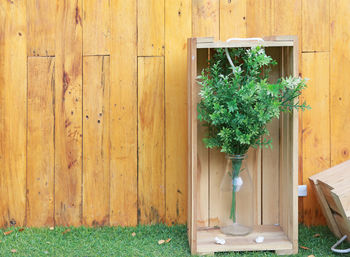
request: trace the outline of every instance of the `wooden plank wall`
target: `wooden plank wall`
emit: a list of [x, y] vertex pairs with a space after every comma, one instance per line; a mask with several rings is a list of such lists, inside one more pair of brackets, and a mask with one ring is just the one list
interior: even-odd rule
[[[302, 96], [314, 109], [300, 114], [299, 151], [299, 183], [308, 184], [307, 177], [350, 158], [349, 123], [350, 93], [349, 89], [350, 49], [349, 23], [350, 3], [346, 0], [155, 0], [150, 1], [86, 0], [13, 0], [0, 2], [0, 226], [18, 225], [39, 226], [66, 225], [135, 225], [139, 223], [164, 222], [168, 224], [185, 223], [187, 214], [187, 105], [186, 68], [187, 38], [193, 36], [211, 36], [224, 41], [231, 37], [249, 37], [290, 34], [299, 36], [300, 75], [310, 79], [309, 87]], [[299, 200], [300, 220], [308, 224], [321, 224], [325, 221], [311, 191], [308, 196]]]

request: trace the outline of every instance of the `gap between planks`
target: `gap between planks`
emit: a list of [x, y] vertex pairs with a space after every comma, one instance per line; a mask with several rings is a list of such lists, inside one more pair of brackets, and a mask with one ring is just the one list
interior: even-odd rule
[[33, 58], [53, 58], [56, 56], [54, 55], [47, 55], [45, 56], [27, 56], [28, 59]]
[[[110, 57], [110, 54], [101, 54], [93, 55], [89, 54], [87, 55], [82, 55], [82, 57]], [[45, 56], [27, 56], [27, 58], [52, 58], [57, 56], [54, 55], [49, 55]], [[149, 56], [151, 57], [159, 57], [157, 56]], [[144, 56], [147, 57], [148, 57], [148, 56]], [[158, 56], [161, 57], [163, 56]]]
[[321, 51], [316, 50], [312, 51], [303, 51], [300, 53], [330, 53], [330, 51]]

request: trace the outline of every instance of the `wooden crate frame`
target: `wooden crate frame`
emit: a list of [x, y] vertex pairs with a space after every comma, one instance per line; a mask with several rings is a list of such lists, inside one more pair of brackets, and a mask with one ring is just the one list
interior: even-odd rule
[[[278, 142], [271, 151], [259, 149], [250, 151], [248, 164], [252, 172], [254, 188], [254, 231], [250, 235], [242, 237], [235, 237], [222, 235], [216, 225], [218, 223], [215, 217], [211, 216], [211, 211], [217, 210], [213, 206], [217, 205], [214, 194], [215, 188], [211, 190], [211, 185], [215, 181], [218, 168], [211, 166], [217, 163], [222, 163], [223, 155], [215, 151], [203, 150], [201, 126], [197, 122], [197, 104], [199, 100], [198, 92], [199, 88], [196, 79], [201, 69], [206, 65], [212, 49], [229, 47], [227, 48], [250, 47], [260, 45], [268, 51], [279, 54], [278, 76], [284, 76], [289, 75], [298, 76], [298, 47], [297, 36], [274, 36], [272, 37], [265, 37], [263, 42], [251, 40], [232, 41], [228, 43], [222, 42], [216, 42], [211, 38], [188, 38], [188, 157], [188, 238], [192, 254], [204, 254], [227, 251], [248, 251], [271, 250], [279, 254], [293, 254], [298, 252], [298, 202], [297, 195], [298, 173], [298, 112], [282, 114], [279, 120], [275, 120], [269, 125], [271, 134]], [[222, 245], [214, 244], [215, 235], [226, 239], [226, 244]], [[263, 243], [258, 244], [253, 240], [259, 235], [263, 235], [265, 239]], [[205, 213], [208, 207], [208, 214], [206, 219], [199, 219], [203, 208]], [[269, 219], [270, 212], [274, 212], [276, 223]], [[278, 201], [274, 199], [270, 200], [277, 193]], [[207, 173], [202, 174], [204, 166]], [[278, 174], [275, 176], [268, 176], [268, 174]]]
[[347, 241], [350, 241], [350, 186], [349, 188], [350, 180], [350, 160], [349, 160], [314, 175], [309, 178], [310, 183], [314, 190], [321, 207], [323, 214], [325, 217], [329, 228], [337, 238], [347, 235]]

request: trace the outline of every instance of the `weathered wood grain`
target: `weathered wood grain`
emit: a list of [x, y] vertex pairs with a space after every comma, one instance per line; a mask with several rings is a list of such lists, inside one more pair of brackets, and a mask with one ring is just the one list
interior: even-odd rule
[[[280, 156], [280, 138], [279, 123], [278, 119], [274, 119], [267, 125], [270, 135], [265, 137], [268, 139], [272, 139], [272, 148], [266, 148], [264, 147], [261, 149], [262, 153], [262, 176], [262, 199], [261, 197], [262, 205], [262, 224], [267, 225], [279, 224], [279, 191], [282, 190], [279, 185], [280, 175], [279, 164]], [[269, 81], [271, 83], [276, 83], [278, 79], [282, 76], [282, 48], [272, 48], [266, 49], [266, 53], [274, 59], [278, 64], [272, 67], [270, 74]]]
[[25, 1], [1, 1], [0, 4], [0, 103], [0, 207], [0, 226], [7, 226], [14, 225], [23, 226], [25, 221], [26, 177], [26, 131], [27, 77], [26, 24], [26, 5]]
[[112, 14], [111, 31], [112, 38], [110, 63], [111, 67], [110, 108], [110, 138], [111, 142], [110, 157], [110, 170], [111, 174], [110, 179], [111, 190], [110, 197], [110, 221], [111, 225], [135, 226], [137, 222], [137, 120], [137, 16], [136, 1], [111, 1]]
[[[322, 170], [327, 159], [315, 163], [316, 159], [326, 155], [324, 148], [328, 141], [330, 164], [334, 165], [350, 158], [347, 135], [350, 129], [347, 112], [350, 95], [347, 85], [350, 80], [348, 75], [349, 61], [348, 18], [350, 6], [346, 0], [309, 1], [303, 0], [201, 0], [185, 1], [155, 0], [121, 1], [77, 0], [73, 1], [15, 0], [0, 2], [0, 222], [0, 226], [12, 223], [25, 224], [25, 212], [28, 225], [34, 225], [34, 213], [41, 207], [33, 205], [35, 182], [31, 183], [36, 174], [28, 178], [27, 189], [23, 184], [26, 180], [26, 158], [29, 162], [27, 174], [32, 173], [29, 169], [51, 159], [50, 155], [34, 159], [30, 153], [26, 156], [26, 145], [25, 132], [31, 130], [30, 124], [26, 125], [26, 115], [15, 115], [19, 113], [26, 113], [27, 75], [31, 80], [27, 88], [33, 92], [48, 95], [48, 91], [36, 92], [36, 85], [43, 85], [49, 74], [37, 74], [38, 82], [27, 70], [34, 56], [56, 56], [55, 65], [55, 124], [55, 152], [56, 183], [55, 188], [57, 224], [81, 224], [82, 218], [82, 144], [83, 101], [82, 96], [82, 56], [93, 55], [110, 55], [111, 80], [110, 85], [109, 121], [111, 129], [110, 138], [110, 225], [137, 225], [137, 121], [137, 56], [164, 56], [165, 87], [164, 92], [165, 122], [164, 126], [165, 146], [165, 160], [166, 222], [170, 224], [185, 221], [186, 209], [186, 196], [179, 193], [187, 190], [184, 168], [186, 144], [181, 126], [187, 117], [181, 111], [186, 107], [185, 90], [180, 84], [184, 81], [186, 46], [185, 38], [192, 36], [214, 36], [216, 40], [225, 40], [230, 37], [252, 37], [272, 35], [298, 35], [302, 52], [329, 52], [329, 68], [325, 67], [325, 56], [316, 55], [300, 58], [308, 67], [300, 70], [303, 76], [314, 76], [322, 78], [329, 73], [329, 84], [325, 78], [320, 83], [322, 93], [329, 89], [329, 110], [315, 113], [315, 109], [300, 115], [300, 125], [306, 119], [305, 127], [320, 127], [318, 137], [307, 129], [302, 140], [302, 129], [299, 137], [300, 153], [299, 183], [303, 183], [310, 174]], [[316, 218], [317, 207], [311, 196], [301, 201], [300, 216], [307, 224], [322, 223], [322, 218]], [[42, 118], [50, 118], [50, 113], [44, 108], [41, 116], [34, 116], [36, 105], [28, 105], [28, 120], [32, 118], [33, 127]], [[52, 221], [43, 218], [51, 212], [50, 206], [42, 212], [36, 224]], [[312, 145], [316, 142], [322, 148], [319, 153], [311, 156], [313, 149], [301, 144]], [[314, 125], [314, 117], [321, 117], [322, 124], [329, 120], [329, 131], [318, 123]], [[314, 93], [311, 89], [302, 96], [314, 100]], [[315, 67], [319, 64], [322, 69], [322, 75], [315, 75]], [[38, 204], [51, 196], [38, 195]], [[43, 130], [34, 133], [47, 133], [42, 137], [48, 137], [50, 133]], [[48, 65], [43, 59], [36, 67]], [[42, 192], [44, 187], [41, 183], [36, 190]], [[198, 203], [206, 202], [201, 194]], [[200, 173], [202, 179], [210, 176]], [[42, 124], [43, 128], [49, 128], [49, 124]], [[28, 143], [33, 144], [32, 140], [29, 134]], [[26, 189], [30, 190], [25, 201]], [[327, 108], [325, 103], [320, 109]]]
[[349, 71], [350, 67], [350, 32], [348, 29], [350, 25], [350, 20], [343, 18], [348, 15], [350, 8], [350, 2], [345, 0], [331, 0], [330, 5], [331, 38], [330, 43], [330, 111], [331, 133], [331, 167], [349, 159], [350, 157], [350, 137], [346, 136], [350, 133], [350, 117], [348, 111], [350, 107], [350, 90], [349, 86], [350, 80], [350, 75]]
[[316, 0], [312, 1], [302, 0], [302, 35], [301, 39], [302, 51], [329, 51], [330, 20], [329, 5], [329, 0]]
[[187, 38], [191, 37], [191, 6], [189, 1], [176, 0], [165, 0], [165, 16], [167, 17], [165, 25], [165, 124], [165, 136], [166, 146], [165, 150], [166, 156], [165, 160], [166, 164], [166, 223], [170, 225], [176, 223], [185, 223], [187, 219], [187, 155], [187, 61], [186, 57], [187, 53]]
[[138, 201], [139, 223], [145, 224], [165, 222], [165, 159], [164, 152], [165, 148], [164, 133], [164, 57], [139, 57], [138, 60], [138, 150]]
[[259, 37], [268, 36], [272, 35], [272, 19], [273, 13], [271, 0], [246, 0], [247, 7], [246, 8], [246, 19], [247, 19], [246, 23], [247, 37]]
[[219, 15], [220, 9], [220, 4], [219, 0], [192, 0], [192, 37], [213, 37], [217, 40], [219, 39], [220, 27], [219, 29], [220, 13]]
[[[210, 178], [209, 169], [209, 149], [204, 146], [203, 138], [208, 132], [207, 128], [203, 126], [203, 122], [197, 121], [195, 125], [197, 130], [196, 133], [197, 138], [196, 139], [196, 151], [197, 155], [196, 157], [197, 173], [196, 175], [197, 181], [196, 185], [197, 189], [196, 202], [197, 210], [197, 218], [196, 222], [198, 227], [205, 227], [209, 226], [209, 194], [208, 190], [209, 186], [209, 176]], [[197, 49], [196, 67], [197, 69], [193, 79], [196, 79], [197, 74], [201, 74], [202, 70], [208, 67], [208, 61], [209, 55], [208, 49]], [[197, 82], [192, 88], [193, 102], [195, 107], [199, 101], [199, 92], [200, 88]], [[197, 119], [197, 112], [191, 114], [193, 115], [192, 120]]]
[[109, 155], [110, 151], [109, 144], [109, 113], [110, 61], [109, 56], [87, 56], [83, 58], [83, 115], [83, 224], [91, 226], [102, 225], [109, 225], [110, 195], [110, 184]]
[[266, 126], [271, 134], [267, 138], [272, 140], [273, 147], [268, 149], [264, 148], [262, 150], [262, 199], [261, 197], [262, 205], [262, 224], [267, 225], [279, 224], [279, 193], [280, 189], [279, 180], [279, 172], [280, 174], [279, 165], [280, 167], [279, 158], [280, 151], [279, 146], [279, 123], [278, 119], [274, 119]]
[[73, 1], [64, 0], [57, 2], [56, 37], [56, 56], [55, 75], [56, 79], [55, 98], [56, 107], [55, 114], [55, 220], [57, 225], [81, 225], [82, 199], [82, 17], [82, 4], [81, 0]]
[[[304, 77], [309, 78], [308, 87], [303, 93], [303, 97], [312, 108], [302, 113], [303, 117], [302, 131], [303, 133], [303, 183], [311, 188], [307, 178], [330, 167], [330, 124], [329, 115], [324, 115], [321, 120], [318, 113], [329, 113], [329, 53], [324, 52], [320, 53], [302, 53], [302, 62], [303, 64], [302, 73]], [[304, 221], [307, 225], [314, 224], [324, 224], [324, 219], [320, 207], [317, 202], [314, 192], [311, 189], [307, 197], [303, 197], [304, 215]]]
[[55, 31], [56, 5], [56, 1], [38, 0], [27, 0], [26, 10], [27, 14], [27, 50], [28, 56], [55, 56], [55, 49], [56, 35]]
[[224, 0], [220, 0], [220, 40], [225, 41], [230, 38], [235, 37], [243, 38], [246, 37], [246, 29], [247, 21], [246, 16], [247, 0], [230, 0], [232, 1]]
[[27, 226], [54, 226], [54, 159], [55, 155], [54, 140], [55, 104], [55, 62], [54, 57], [42, 58], [32, 57], [28, 59], [28, 101], [27, 154], [27, 208], [26, 212], [27, 218]]
[[138, 0], [137, 4], [137, 10], [138, 12], [137, 17], [138, 27], [137, 25], [138, 39], [138, 56], [164, 56], [164, 0]]
[[110, 54], [111, 33], [111, 29], [110, 25], [112, 12], [110, 0], [83, 0], [83, 24], [84, 22], [83, 31], [83, 55], [105, 55]]
[[298, 35], [300, 39], [301, 31], [301, 0], [287, 0], [289, 1], [281, 0], [271, 0], [272, 22], [272, 35]]

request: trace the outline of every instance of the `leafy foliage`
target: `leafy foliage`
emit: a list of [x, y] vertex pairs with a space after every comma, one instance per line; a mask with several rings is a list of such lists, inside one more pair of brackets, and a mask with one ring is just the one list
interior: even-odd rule
[[208, 68], [204, 69], [198, 78], [198, 82], [201, 86], [200, 92], [201, 100], [197, 106], [198, 112], [198, 119], [208, 126], [208, 136], [204, 140], [205, 145], [209, 148], [220, 148], [222, 152], [229, 154], [245, 154], [251, 146], [255, 147], [259, 145], [271, 146], [271, 140], [265, 139], [261, 140], [262, 136], [269, 133], [265, 125], [274, 118], [278, 118], [281, 111], [287, 112], [293, 109], [301, 109], [310, 108], [306, 104], [295, 101], [306, 86], [305, 79], [290, 77], [280, 79], [274, 84], [270, 84], [268, 80], [272, 65], [278, 64], [271, 57], [267, 55], [262, 47], [255, 47], [250, 49], [240, 48], [234, 48], [230, 49], [229, 53], [234, 64], [233, 68], [229, 63], [223, 49], [218, 49], [209, 63]]

